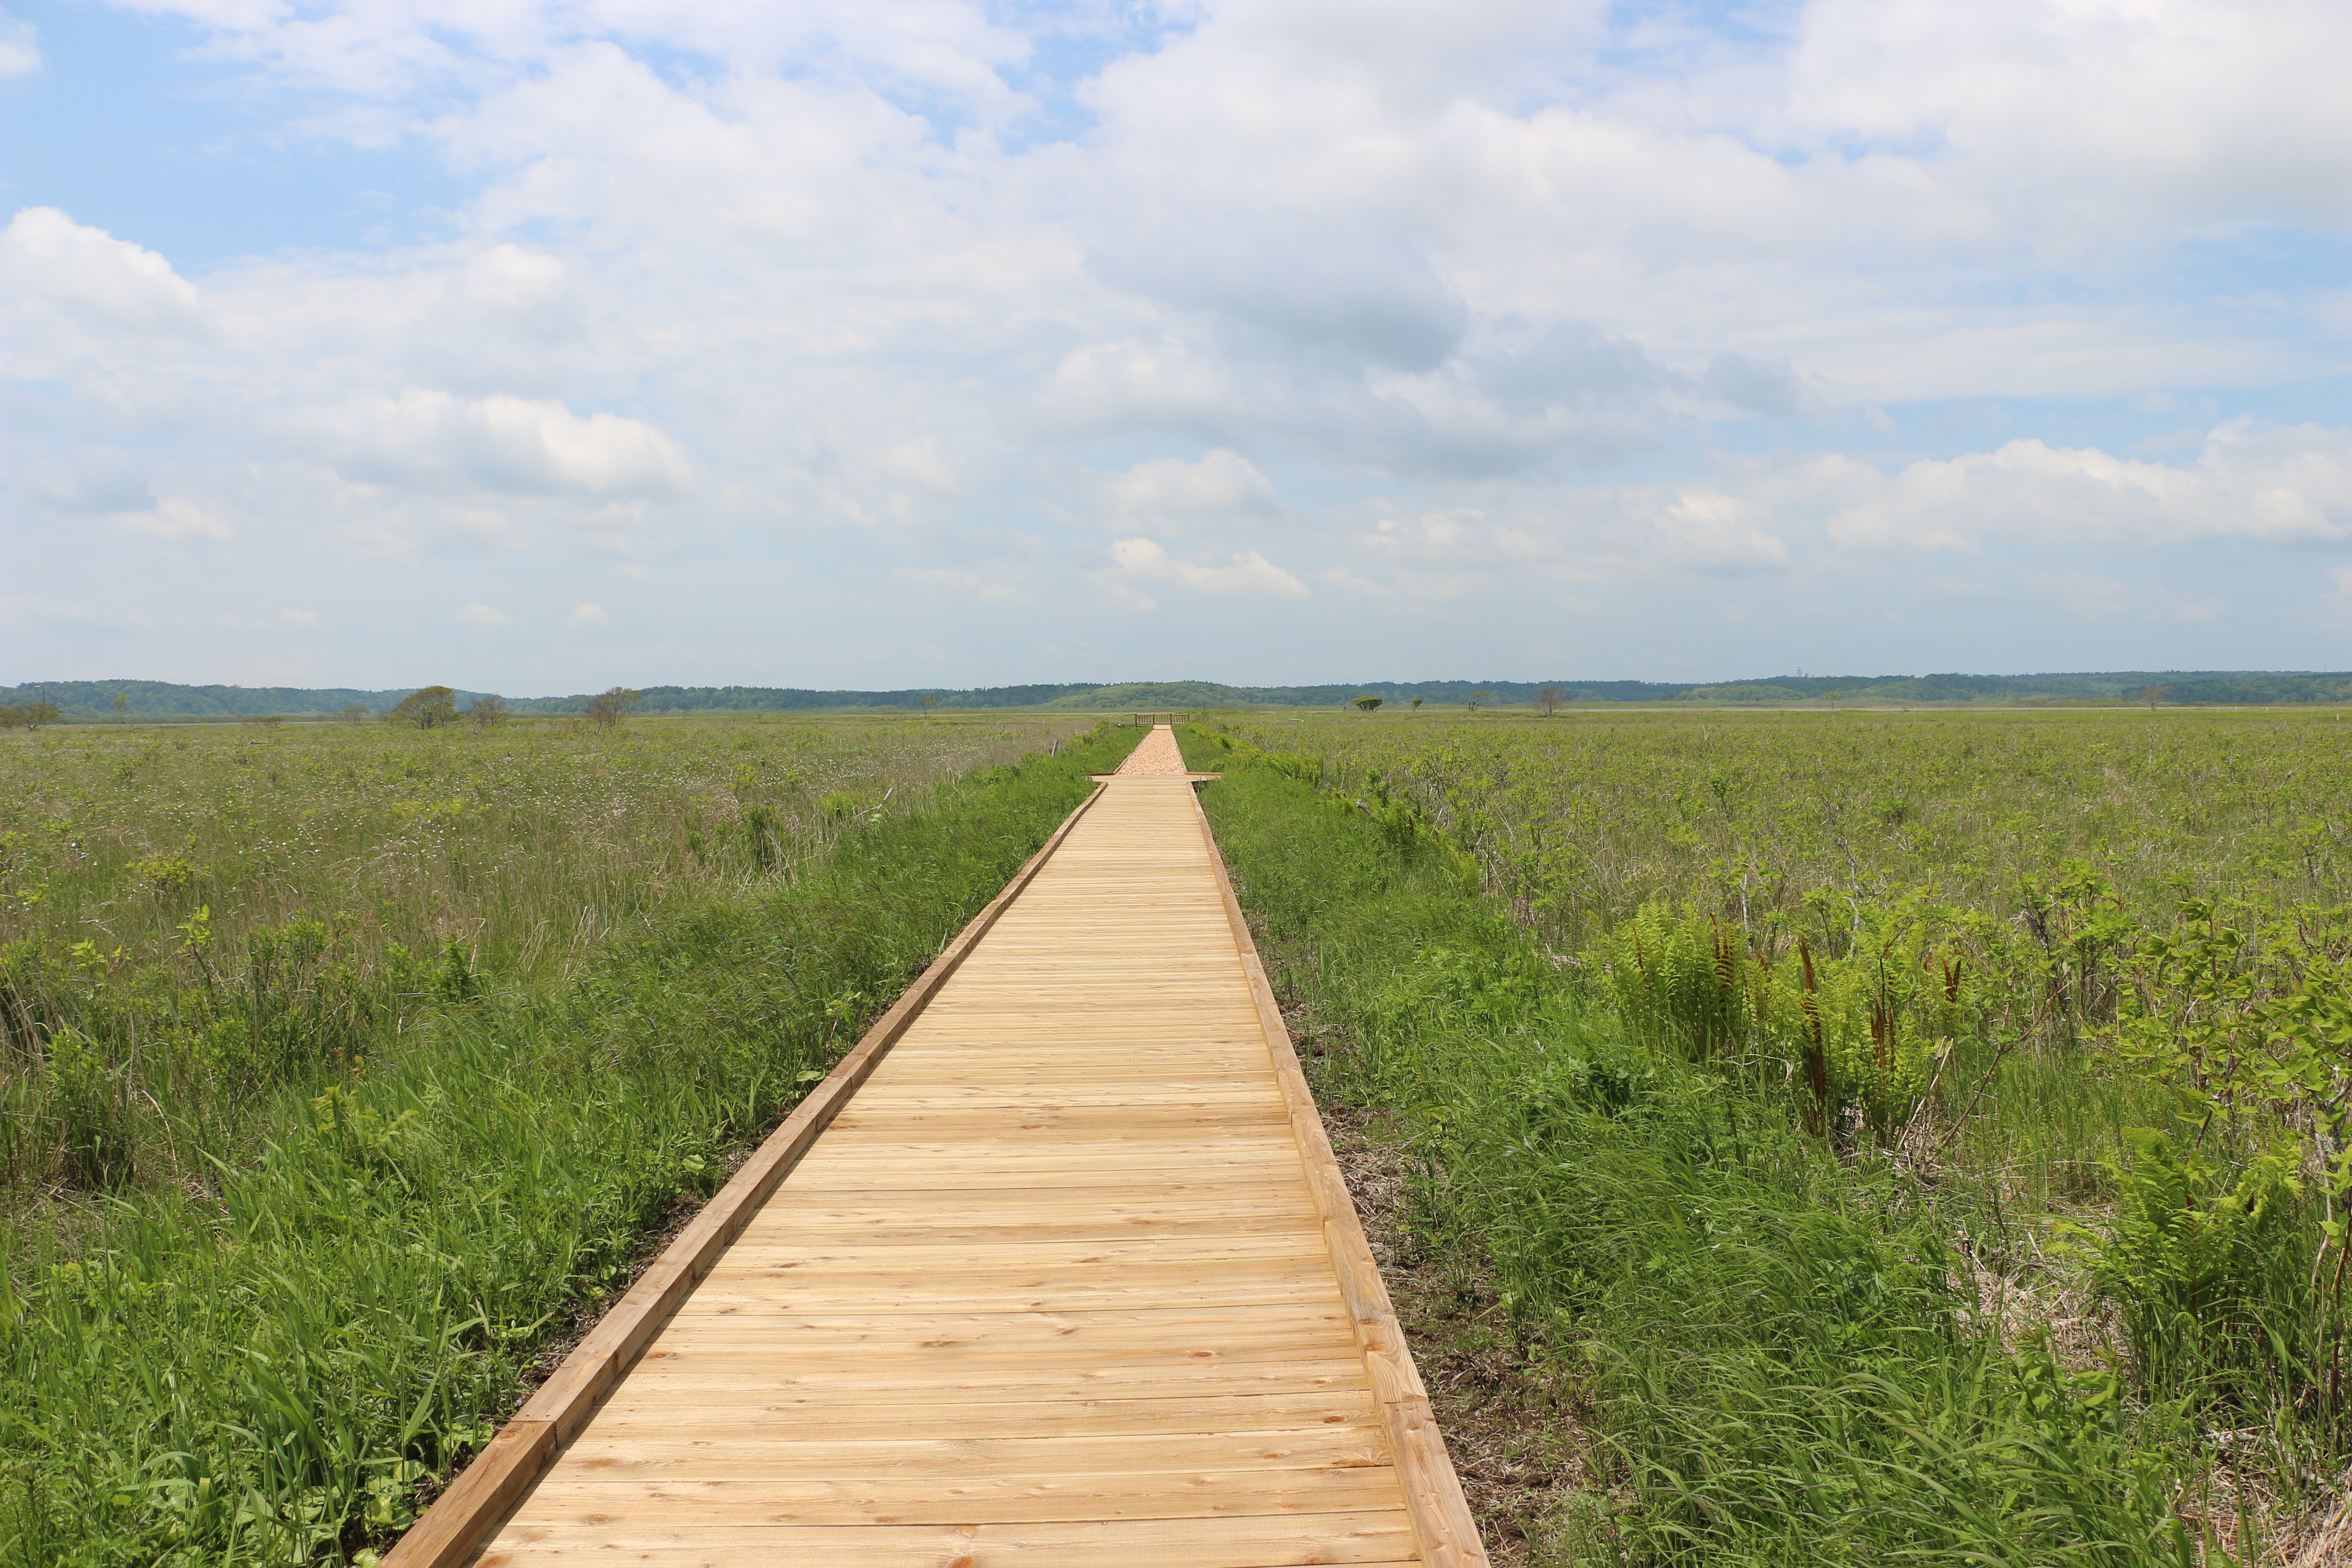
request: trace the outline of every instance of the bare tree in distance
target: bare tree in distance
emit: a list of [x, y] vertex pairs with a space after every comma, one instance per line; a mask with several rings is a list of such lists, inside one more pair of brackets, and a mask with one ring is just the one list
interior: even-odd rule
[[586, 720], [598, 727], [608, 729], [617, 727], [625, 713], [641, 704], [645, 700], [641, 692], [616, 685], [589, 700], [585, 711]]
[[456, 723], [459, 717], [453, 689], [444, 685], [434, 685], [415, 691], [384, 715], [387, 721], [406, 724], [426, 731]]
[[1547, 716], [1554, 715], [1565, 699], [1561, 689], [1556, 686], [1545, 686], [1535, 694], [1535, 701]]
[[2146, 702], [2151, 711], [2157, 710], [2158, 703], [2169, 694], [2169, 685], [2158, 684], [2143, 688], [2134, 695], [2136, 700]]
[[1465, 704], [1467, 710], [1475, 711], [1482, 700], [1491, 700], [1492, 692], [1483, 691], [1472, 691]]
[[340, 719], [348, 723], [358, 723], [363, 721], [369, 713], [365, 705], [355, 703], [345, 707], [338, 711]]
[[1375, 712], [1382, 704], [1384, 700], [1381, 696], [1367, 694], [1352, 699], [1352, 705], [1360, 710], [1368, 713]]
[[504, 723], [510, 716], [507, 700], [501, 696], [491, 694], [478, 699], [466, 709], [466, 715], [478, 730], [487, 730]]

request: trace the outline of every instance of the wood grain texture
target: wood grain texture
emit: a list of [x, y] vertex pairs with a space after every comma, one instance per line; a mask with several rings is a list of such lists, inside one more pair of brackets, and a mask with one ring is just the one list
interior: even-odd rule
[[673, 1248], [535, 1399], [390, 1559], [397, 1568], [625, 1562], [721, 1568], [751, 1565], [1276, 1568], [1289, 1563], [1483, 1565], [1454, 1477], [1180, 758], [1162, 729], [1142, 772], [1111, 778], [859, 1050], [865, 1057], [776, 1153], [715, 1199], [692, 1249]]

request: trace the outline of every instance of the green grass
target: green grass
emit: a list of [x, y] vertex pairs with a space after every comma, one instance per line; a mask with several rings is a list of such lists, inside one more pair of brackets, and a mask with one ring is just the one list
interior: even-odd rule
[[[341, 1559], [404, 1526], [433, 1483], [488, 1437], [547, 1348], [620, 1286], [643, 1239], [670, 1208], [715, 1190], [737, 1152], [783, 1112], [957, 928], [982, 905], [1133, 740], [1129, 731], [936, 784], [909, 815], [859, 814], [796, 878], [740, 878], [676, 899], [550, 984], [497, 991], [429, 986], [365, 1052], [248, 1091], [236, 1157], [185, 1160], [174, 1180], [133, 1179], [77, 1202], [70, 1223], [18, 1223], [0, 1285], [0, 1563], [15, 1565], [286, 1563]], [[102, 1058], [79, 1066], [50, 1036], [38, 1072], [100, 1080], [59, 1093], [115, 1093], [127, 1077]], [[152, 1110], [159, 1137], [206, 1146], [209, 1134], [165, 1104]]]
[[426, 1001], [562, 984], [607, 946], [675, 909], [788, 879], [821, 860], [845, 827], [910, 808], [937, 781], [1013, 759], [1076, 729], [1072, 720], [957, 718], [889, 721], [641, 721], [610, 732], [539, 721], [421, 732], [383, 724], [51, 731], [0, 742], [0, 1185], [40, 1209], [43, 1192], [207, 1180], [211, 1161], [244, 1157], [252, 1097], [382, 1052]]
[[[2342, 1256], [2326, 1226], [2340, 1179], [2314, 1128], [2339, 1127], [2344, 996], [2337, 860], [2276, 853], [2320, 838], [2347, 786], [2332, 721], [2284, 728], [2167, 714], [2130, 735], [2131, 767], [2109, 719], [1810, 720], [1643, 720], [1232, 722], [1190, 734], [1192, 765], [1227, 773], [1204, 800], [1287, 986], [1337, 1040], [1319, 1089], [1391, 1120], [1428, 1175], [1418, 1199], [1424, 1242], [1494, 1276], [1530, 1379], [1574, 1387], [1594, 1484], [1542, 1530], [1549, 1560], [1763, 1563], [1900, 1560], [2126, 1563], [2243, 1558], [2259, 1538], [2287, 1539], [2343, 1464], [2346, 1426], [2329, 1371], [2344, 1322], [2321, 1287]], [[2167, 902], [2193, 893], [2239, 912], [2231, 942]], [[1734, 864], [1783, 890], [1739, 913]], [[2167, 837], [2190, 813], [2213, 833]], [[1911, 811], [1866, 809], [1901, 788]]]

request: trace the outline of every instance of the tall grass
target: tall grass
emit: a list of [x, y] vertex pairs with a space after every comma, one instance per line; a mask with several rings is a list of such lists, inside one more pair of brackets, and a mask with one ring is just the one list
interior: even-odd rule
[[419, 732], [383, 725], [51, 730], [0, 744], [0, 1190], [76, 1192], [206, 1178], [210, 1161], [242, 1153], [246, 1109], [255, 1094], [349, 1067], [394, 1044], [424, 1005], [563, 982], [606, 945], [671, 909], [794, 874], [878, 811], [903, 813], [937, 781], [1016, 757], [1074, 728], [1069, 721], [993, 717], [983, 720], [651, 721], [604, 732], [555, 722]]
[[[340, 1562], [407, 1522], [431, 1488], [514, 1406], [542, 1349], [618, 1286], [641, 1239], [669, 1206], [716, 1189], [736, 1152], [785, 1110], [954, 931], [986, 901], [1132, 739], [1130, 734], [940, 784], [918, 813], [863, 819], [793, 880], [740, 881], [675, 905], [555, 985], [497, 992], [443, 986], [402, 1013], [398, 1036], [332, 1072], [254, 1096], [249, 1151], [188, 1183], [132, 1184], [83, 1208], [75, 1226], [19, 1226], [0, 1288], [0, 1564], [121, 1564]], [[162, 1135], [203, 1140], [163, 1108]]]
[[1857, 933], [1857, 910], [1906, 898], [2006, 923], [2020, 911], [2021, 877], [2033, 877], [2044, 900], [2081, 901], [2064, 884], [2068, 862], [2082, 862], [2124, 915], [2160, 919], [2186, 895], [2284, 906], [2352, 902], [2352, 725], [2335, 713], [2115, 711], [2086, 713], [1798, 713], [1328, 714], [1222, 720], [1218, 728], [1239, 740], [1319, 763], [1331, 786], [1355, 795], [1378, 785], [1412, 800], [1479, 860], [1488, 890], [1558, 952], [1580, 952], [1647, 904], [1688, 905], [1751, 931], [1775, 954], [1803, 936], [1819, 951], [1843, 952]]
[[[2121, 974], [2106, 1013], [2075, 1033], [2039, 1028], [1971, 953], [1970, 979], [1956, 985], [1914, 945], [1893, 965], [1885, 939], [1906, 911], [1864, 900], [1857, 941], [1783, 927], [1778, 945], [1706, 907], [1637, 899], [1575, 952], [1547, 925], [1397, 764], [1374, 780], [1264, 726], [1290, 748], [1268, 757], [1231, 731], [1188, 736], [1194, 765], [1226, 772], [1205, 801], [1289, 987], [1348, 1047], [1324, 1057], [1325, 1091], [1395, 1113], [1429, 1172], [1419, 1224], [1496, 1270], [1526, 1352], [1579, 1381], [1599, 1486], [1556, 1522], [1549, 1548], [1560, 1561], [1801, 1563], [1894, 1559], [2117, 1564], [2252, 1559], [2265, 1535], [2284, 1539], [2346, 1454], [2340, 1395], [2330, 1385], [2342, 1326], [2323, 1289], [2336, 1273], [2327, 1163], [2277, 1080], [2216, 1100], [2227, 1075], [2215, 1054], [2185, 1063], [2183, 1005], [2242, 1046], [2326, 1011], [2341, 987], [2320, 932], [2273, 933], [2273, 955], [2294, 953], [2303, 977], [2220, 967], [2220, 993], [2154, 974], [2137, 927], [2100, 957]], [[1621, 842], [1655, 832], [1675, 798], [1663, 791], [1647, 820], [1611, 825]], [[2305, 1054], [2319, 1115], [2342, 1078]], [[2011, 861], [2014, 895], [2043, 864]], [[2118, 1021], [2145, 1023], [2132, 1057]], [[2223, 862], [2221, 879], [2271, 875]]]

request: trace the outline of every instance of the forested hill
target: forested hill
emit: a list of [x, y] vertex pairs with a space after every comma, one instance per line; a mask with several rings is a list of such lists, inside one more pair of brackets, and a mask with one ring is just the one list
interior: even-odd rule
[[[1650, 702], [1771, 705], [1831, 700], [1859, 703], [1995, 704], [2129, 700], [2158, 686], [2171, 704], [2262, 704], [2352, 701], [2352, 673], [2192, 671], [2006, 675], [1796, 676], [1710, 683], [1580, 680], [1369, 682], [1344, 685], [1241, 687], [1197, 681], [1026, 685], [968, 689], [829, 690], [782, 688], [650, 686], [643, 689], [643, 711], [798, 711], [841, 710], [971, 710], [1038, 708], [1118, 711], [1225, 707], [1329, 708], [1371, 694], [1391, 704], [1523, 706], [1549, 686], [1574, 704]], [[325, 716], [359, 709], [372, 715], [387, 710], [414, 689], [253, 688], [122, 679], [32, 683], [0, 689], [0, 706], [53, 702], [73, 720], [111, 717], [120, 694], [125, 717], [149, 720]], [[577, 714], [590, 699], [583, 694], [509, 700], [516, 713]], [[460, 705], [487, 694], [460, 689]]]

